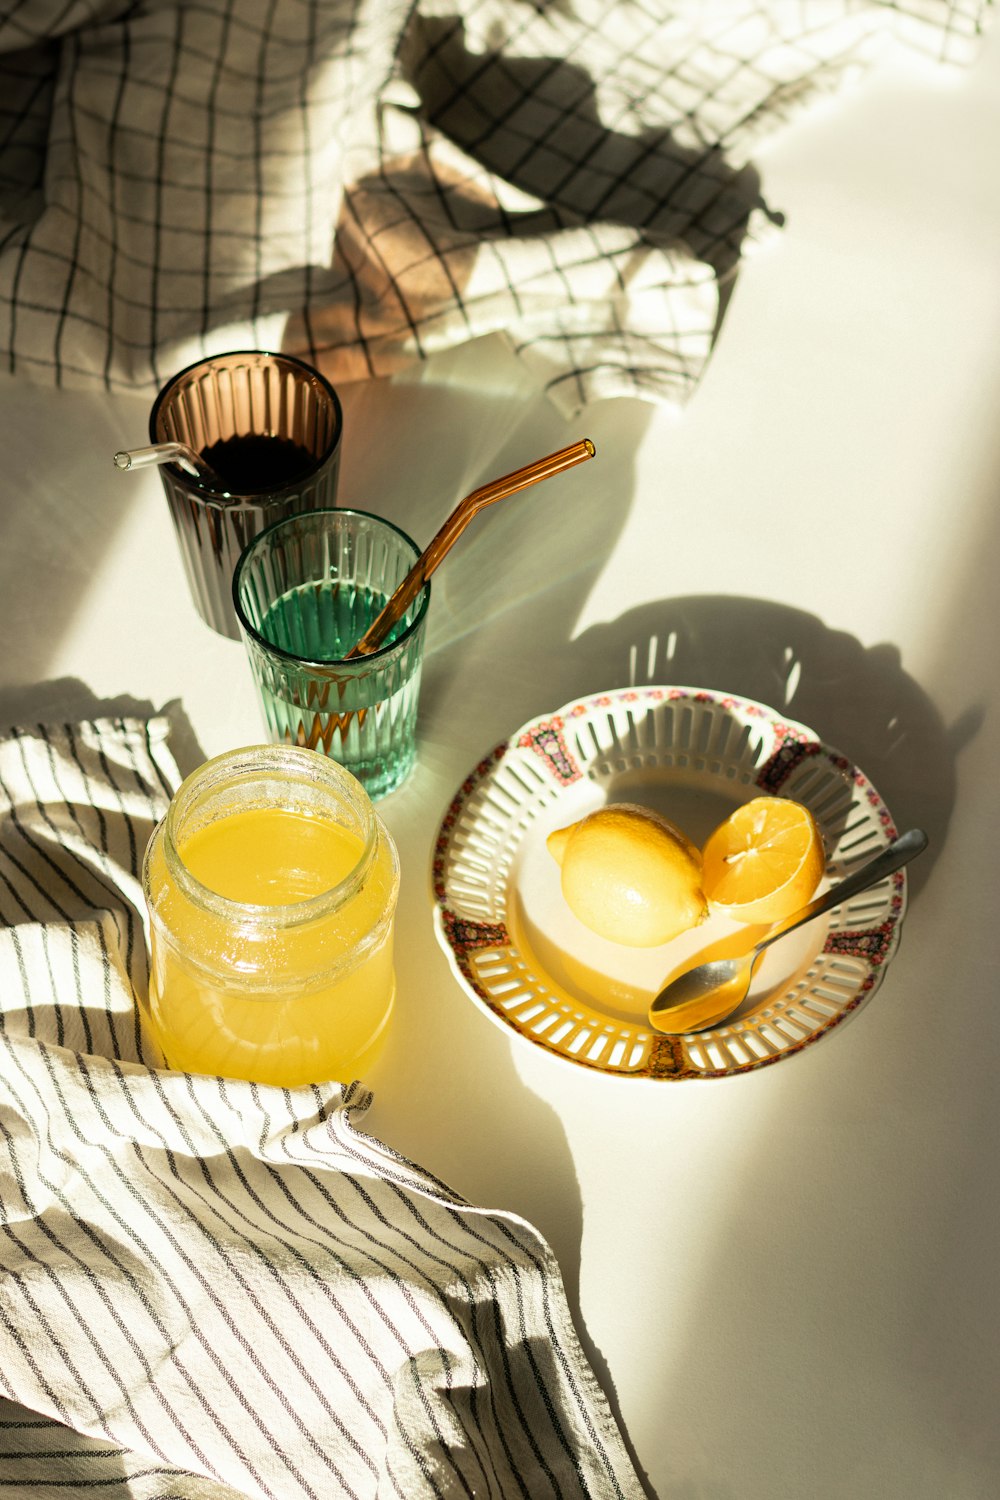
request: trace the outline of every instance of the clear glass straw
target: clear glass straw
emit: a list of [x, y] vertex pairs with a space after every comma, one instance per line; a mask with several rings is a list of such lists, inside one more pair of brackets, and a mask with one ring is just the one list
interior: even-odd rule
[[117, 452], [114, 456], [114, 465], [123, 471], [174, 462], [194, 476], [218, 482], [218, 475], [202, 456], [186, 445], [178, 442], [166, 442]]

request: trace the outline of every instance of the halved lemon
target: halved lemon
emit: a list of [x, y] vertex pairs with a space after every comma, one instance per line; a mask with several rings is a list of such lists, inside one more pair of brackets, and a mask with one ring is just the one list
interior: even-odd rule
[[782, 920], [811, 900], [825, 869], [826, 858], [821, 832], [810, 810], [800, 803], [784, 797], [767, 796], [755, 798], [735, 810], [711, 835], [702, 850], [703, 888], [711, 907], [742, 923], [775, 922]]
[[627, 946], [648, 947], [661, 945], [704, 920], [708, 912], [701, 886], [701, 858], [695, 845], [674, 825], [654, 811], [632, 803], [609, 804], [573, 824], [548, 834], [547, 847], [561, 868], [561, 888], [567, 904], [576, 917], [598, 935]]

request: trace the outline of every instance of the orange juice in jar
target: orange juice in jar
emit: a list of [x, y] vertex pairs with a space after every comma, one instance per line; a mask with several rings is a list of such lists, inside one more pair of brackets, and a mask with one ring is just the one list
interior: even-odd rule
[[390, 1018], [395, 990], [392, 943], [399, 874], [396, 849], [359, 782], [335, 762], [315, 752], [286, 745], [264, 745], [227, 753], [202, 765], [180, 786], [146, 850], [143, 877], [152, 935], [148, 1016], [169, 1066], [285, 1086], [358, 1076], [378, 1053]]

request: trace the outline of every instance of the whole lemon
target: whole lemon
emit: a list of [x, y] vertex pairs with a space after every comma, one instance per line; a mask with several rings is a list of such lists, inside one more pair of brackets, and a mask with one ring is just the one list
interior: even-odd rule
[[561, 890], [569, 908], [579, 920], [598, 935], [629, 947], [652, 947], [665, 943], [704, 920], [708, 909], [701, 887], [701, 855], [685, 834], [658, 813], [636, 804], [611, 804], [549, 835], [545, 844], [561, 868]]

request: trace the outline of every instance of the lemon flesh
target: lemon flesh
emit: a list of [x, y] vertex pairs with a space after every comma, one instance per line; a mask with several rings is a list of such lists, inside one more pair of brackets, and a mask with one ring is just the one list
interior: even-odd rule
[[625, 803], [606, 806], [573, 824], [555, 831], [547, 837], [547, 847], [561, 868], [561, 890], [569, 908], [580, 921], [599, 936], [630, 947], [660, 946], [703, 921], [709, 911], [701, 886], [701, 858], [697, 849], [679, 829], [651, 809]]
[[805, 905], [813, 896], [824, 873], [826, 861], [822, 834], [811, 811], [790, 798], [766, 796], [753, 799], [734, 811], [712, 834], [703, 848], [703, 882], [711, 907], [742, 923], [773, 923], [782, 920]]

